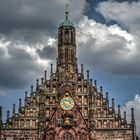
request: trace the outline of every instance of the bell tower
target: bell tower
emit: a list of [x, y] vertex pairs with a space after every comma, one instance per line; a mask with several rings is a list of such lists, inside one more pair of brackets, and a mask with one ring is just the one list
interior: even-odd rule
[[[68, 16], [69, 14], [68, 7], [67, 5], [65, 12], [65, 20], [59, 25], [58, 32], [58, 54], [57, 69], [59, 74], [59, 78], [62, 80], [67, 79], [72, 80], [76, 80], [77, 70], [77, 66], [76, 49], [76, 45], [75, 28], [73, 23], [69, 21]], [[60, 74], [63, 73], [62, 75]]]

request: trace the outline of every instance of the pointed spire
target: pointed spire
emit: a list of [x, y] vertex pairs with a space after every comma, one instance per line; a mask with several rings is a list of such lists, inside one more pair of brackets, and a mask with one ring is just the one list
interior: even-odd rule
[[45, 69], [44, 74], [44, 79], [46, 82], [47, 78], [47, 71]]
[[126, 115], [126, 111], [124, 111], [124, 116], [125, 122], [127, 120]]
[[36, 91], [38, 91], [39, 83], [39, 79], [37, 79], [36, 82]]
[[97, 90], [97, 82], [98, 81], [94, 80], [94, 85]]
[[50, 77], [53, 73], [53, 64], [51, 64], [51, 70], [50, 75], [51, 73]]
[[87, 70], [87, 80], [89, 80], [89, 70]]
[[41, 84], [42, 86], [44, 82], [44, 78], [41, 78]]
[[19, 108], [18, 109], [20, 114], [21, 110], [21, 98], [19, 98]]
[[106, 96], [107, 108], [109, 107], [109, 101], [108, 96], [108, 92], [106, 92]]
[[100, 86], [100, 94], [102, 97], [103, 93], [103, 88], [104, 87]]
[[28, 94], [27, 90], [26, 92], [25, 90], [25, 100], [27, 98]]
[[81, 74], [84, 75], [83, 68], [83, 64], [81, 64]]
[[3, 121], [2, 120], [2, 106], [0, 106], [0, 129], [1, 131]]
[[15, 104], [13, 104], [13, 117], [15, 114]]
[[2, 106], [0, 106], [0, 123], [2, 120]]
[[121, 114], [120, 105], [118, 105], [118, 116], [121, 117]]
[[66, 13], [66, 19], [68, 19], [69, 9], [68, 8], [68, 4], [66, 4], [65, 15]]
[[131, 108], [131, 123], [134, 127], [135, 123], [135, 119], [134, 114], [134, 110], [135, 109]]
[[33, 95], [33, 85], [31, 85], [31, 92], [30, 90], [31, 93], [29, 94]]
[[8, 109], [7, 114], [7, 120], [8, 120], [10, 115], [10, 111]]
[[113, 114], [115, 111], [115, 107], [114, 98], [112, 98], [112, 108]]
[[92, 87], [92, 79], [90, 79], [90, 83]]

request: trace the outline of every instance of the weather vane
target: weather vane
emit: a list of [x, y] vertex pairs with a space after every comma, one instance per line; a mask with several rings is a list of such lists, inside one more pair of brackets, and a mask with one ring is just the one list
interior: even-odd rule
[[67, 2], [65, 11], [66, 17], [66, 19], [68, 19], [69, 9], [68, 8], [69, 6]]

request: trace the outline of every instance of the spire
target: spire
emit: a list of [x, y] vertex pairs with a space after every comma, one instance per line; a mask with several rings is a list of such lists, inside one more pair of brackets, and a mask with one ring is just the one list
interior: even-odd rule
[[53, 64], [51, 64], [51, 68], [50, 72], [51, 76], [50, 74], [51, 77], [53, 73]]
[[82, 77], [84, 75], [83, 68], [83, 64], [81, 64], [81, 71]]
[[97, 82], [98, 81], [94, 80], [94, 85], [97, 90]]
[[112, 98], [112, 108], [113, 114], [115, 111], [115, 109], [114, 98]]
[[118, 105], [118, 116], [121, 117], [120, 105]]
[[134, 110], [135, 109], [131, 108], [131, 123], [134, 127], [135, 123], [135, 119], [134, 114]]
[[13, 117], [15, 114], [15, 104], [13, 104]]
[[41, 85], [45, 84], [44, 83], [44, 78], [42, 76], [41, 81]]
[[2, 121], [2, 106], [0, 106], [0, 121]]
[[26, 90], [25, 93], [25, 99], [26, 99], [28, 95], [27, 96], [28, 92]]
[[69, 9], [68, 10], [69, 5], [67, 3], [66, 6], [65, 12], [66, 16], [66, 21], [68, 19]]
[[106, 92], [106, 96], [107, 108], [108, 110], [109, 105], [108, 92]]
[[87, 80], [89, 80], [89, 70], [87, 70]]
[[39, 87], [39, 79], [36, 79], [36, 91], [38, 91]]
[[18, 107], [19, 110], [19, 114], [21, 111], [21, 98], [19, 98], [19, 109]]
[[2, 127], [2, 106], [0, 106], [0, 131]]
[[10, 115], [10, 111], [8, 109], [7, 114], [7, 121], [9, 119]]
[[100, 95], [103, 96], [103, 88], [104, 87], [100, 86]]
[[45, 69], [44, 74], [44, 79], [46, 82], [47, 78], [47, 71]]
[[90, 79], [90, 83], [92, 87], [92, 81], [94, 80]]
[[31, 93], [29, 94], [33, 95], [33, 85], [31, 85], [31, 92], [30, 90]]

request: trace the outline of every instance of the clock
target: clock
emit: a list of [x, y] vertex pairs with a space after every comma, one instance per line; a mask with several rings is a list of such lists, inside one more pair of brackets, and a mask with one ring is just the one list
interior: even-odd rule
[[67, 111], [72, 109], [74, 106], [74, 100], [70, 97], [63, 97], [60, 102], [60, 105], [63, 110], [67, 110]]

